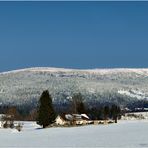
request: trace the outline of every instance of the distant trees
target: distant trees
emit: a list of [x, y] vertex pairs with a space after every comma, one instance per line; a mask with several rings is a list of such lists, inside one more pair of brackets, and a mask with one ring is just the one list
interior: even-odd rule
[[21, 119], [21, 117], [19, 113], [20, 112], [18, 112], [16, 107], [12, 106], [13, 107], [8, 107], [6, 111], [5, 110], [5, 114], [2, 119], [4, 123], [4, 127], [7, 128], [8, 127], [13, 128], [14, 126], [14, 121], [17, 121]]
[[121, 111], [120, 107], [116, 105], [112, 105], [111, 109], [110, 110], [112, 119], [116, 122], [114, 123], [117, 123], [117, 120], [121, 113]]
[[[17, 109], [18, 108], [14, 106], [10, 106], [8, 107], [7, 108], [7, 109], [4, 114], [2, 118], [3, 126], [5, 128], [15, 128], [19, 131], [21, 131], [22, 127], [23, 126], [19, 123], [17, 126], [16, 124], [16, 122], [14, 126], [14, 121], [18, 121], [22, 119], [22, 118]], [[19, 124], [19, 129], [17, 128], [18, 126]]]
[[85, 106], [83, 102], [83, 97], [81, 93], [77, 93], [79, 94], [74, 94], [72, 97], [72, 113], [76, 113], [81, 114], [86, 112]]
[[37, 108], [33, 109], [28, 113], [29, 114], [25, 116], [24, 119], [24, 120], [31, 121], [36, 121], [38, 113], [37, 114], [37, 109], [35, 109]]
[[[44, 128], [53, 123], [54, 123], [56, 115], [55, 111], [54, 109], [58, 110], [58, 113], [65, 113], [80, 114], [85, 113], [93, 120], [102, 120], [113, 119], [117, 124], [117, 121], [120, 116], [121, 112], [120, 107], [114, 104], [112, 105], [108, 103], [97, 103], [97, 100], [95, 103], [91, 104], [90, 102], [86, 103], [86, 101], [84, 104], [84, 99], [82, 94], [80, 93], [75, 94], [71, 97], [71, 101], [64, 102], [63, 104], [61, 103], [62, 101], [58, 103], [56, 107], [57, 108], [53, 107], [52, 100], [52, 98], [48, 91], [47, 89], [45, 92], [44, 90], [39, 100], [38, 106], [33, 108], [30, 105], [27, 109], [26, 106], [27, 105], [15, 106], [0, 106], [0, 110], [1, 114], [6, 114], [6, 116], [4, 118], [7, 127], [7, 123], [13, 123], [13, 121], [18, 120], [37, 121], [37, 124], [41, 125]], [[65, 107], [64, 110], [65, 111], [59, 109], [61, 104]]]
[[47, 89], [45, 92], [44, 90], [40, 98], [39, 103], [38, 111], [37, 120], [37, 124], [41, 125], [44, 128], [53, 123], [54, 123], [56, 115], [54, 110], [52, 102], [52, 98], [48, 91]]
[[89, 115], [92, 120], [103, 119], [101, 118], [102, 116], [102, 107], [101, 109], [99, 108], [94, 107], [89, 109], [88, 109], [86, 113]]
[[30, 111], [29, 116], [31, 121], [35, 121], [37, 118], [37, 109], [34, 109]]
[[94, 107], [90, 109], [89, 109], [86, 111], [89, 116], [94, 120], [103, 120], [112, 119], [116, 122], [114, 123], [117, 123], [117, 119], [119, 118], [121, 114], [121, 110], [119, 106], [115, 105], [104, 105], [104, 106], [100, 104], [100, 106], [98, 107]]
[[110, 114], [110, 110], [109, 106], [104, 106], [103, 111], [104, 119], [107, 120]]
[[5, 112], [6, 116], [10, 118], [10, 120], [14, 121], [15, 120], [21, 120], [21, 116], [18, 111], [16, 107], [9, 107], [6, 112], [6, 114]]

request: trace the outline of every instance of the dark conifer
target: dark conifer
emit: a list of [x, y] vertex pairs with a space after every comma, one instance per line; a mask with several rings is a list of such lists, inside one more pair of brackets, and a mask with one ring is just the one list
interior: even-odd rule
[[54, 123], [55, 119], [55, 115], [54, 108], [53, 108], [51, 95], [49, 94], [48, 90], [47, 90], [43, 92], [40, 98], [39, 102], [38, 115], [37, 120], [37, 124], [41, 125], [44, 128], [53, 123]]

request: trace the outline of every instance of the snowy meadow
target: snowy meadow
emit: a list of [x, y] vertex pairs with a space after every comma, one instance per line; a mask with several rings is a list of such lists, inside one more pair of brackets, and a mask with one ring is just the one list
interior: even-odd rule
[[14, 147], [18, 148], [27, 147], [61, 147], [148, 147], [148, 120], [137, 120], [135, 121], [118, 121], [120, 122], [116, 124], [102, 125], [91, 125], [79, 127], [71, 127], [67, 128], [63, 127], [59, 128], [60, 127], [56, 128], [55, 127], [51, 128], [42, 129], [34, 122], [23, 122], [23, 130], [20, 132], [14, 129], [0, 129], [0, 147]]

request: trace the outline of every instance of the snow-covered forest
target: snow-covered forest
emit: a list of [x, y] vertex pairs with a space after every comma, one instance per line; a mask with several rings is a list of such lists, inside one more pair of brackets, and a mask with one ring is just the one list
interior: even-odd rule
[[16, 105], [29, 104], [36, 104], [41, 94], [44, 90], [48, 89], [53, 98], [54, 102], [58, 104], [63, 103], [71, 99], [71, 96], [75, 93], [81, 93], [84, 97], [84, 102], [90, 103], [91, 102], [110, 102], [125, 106], [136, 101], [142, 101], [140, 100], [148, 101], [148, 69], [98, 69], [86, 70], [54, 68], [38, 67], [40, 68], [34, 68], [24, 69], [7, 72], [0, 73], [0, 104], [12, 104]]

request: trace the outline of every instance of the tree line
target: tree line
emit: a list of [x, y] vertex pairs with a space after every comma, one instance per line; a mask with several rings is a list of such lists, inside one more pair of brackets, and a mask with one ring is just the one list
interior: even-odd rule
[[[104, 120], [111, 119], [115, 120], [115, 123], [117, 123], [117, 120], [121, 113], [120, 107], [116, 105], [108, 106], [104, 106], [98, 109], [94, 108], [88, 109], [83, 102], [83, 96], [79, 93], [74, 95], [73, 96], [71, 99], [71, 107], [70, 105], [71, 110], [70, 113], [77, 114], [83, 114], [85, 113], [89, 115], [91, 119], [102, 119]], [[56, 113], [54, 109], [54, 107], [52, 103], [52, 98], [48, 91], [49, 90], [47, 90], [43, 92], [40, 98], [39, 103], [37, 118], [37, 124], [41, 125], [44, 128], [53, 123], [54, 123], [56, 117]]]
[[20, 110], [20, 107], [14, 106], [10, 106], [0, 107], [0, 111], [1, 113], [5, 113], [6, 115], [10, 115], [9, 118], [4, 120], [31, 120], [31, 121], [34, 120], [35, 121], [44, 128], [51, 124], [55, 122], [55, 119], [57, 115], [61, 113], [82, 114], [86, 114], [93, 120], [104, 120], [111, 119], [115, 120], [115, 123], [117, 123], [117, 120], [120, 116], [121, 112], [120, 107], [114, 104], [110, 105], [101, 105], [97, 107], [91, 107], [83, 101], [85, 100], [82, 95], [81, 93], [74, 94], [69, 100], [69, 104], [68, 104], [66, 112], [60, 111], [57, 112], [57, 111], [54, 106], [52, 101], [52, 97], [49, 93], [48, 90], [44, 90], [39, 100], [37, 107], [32, 109], [27, 113]]

